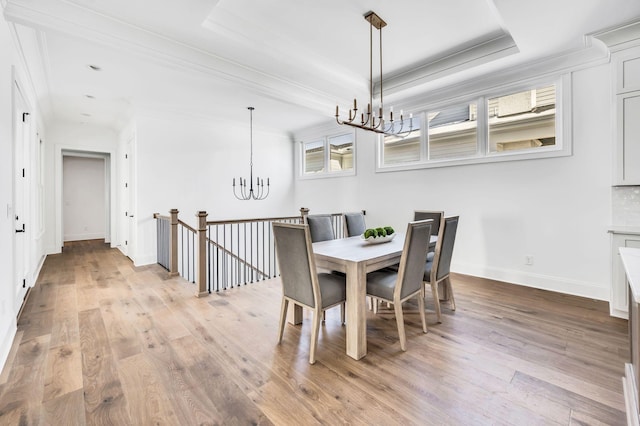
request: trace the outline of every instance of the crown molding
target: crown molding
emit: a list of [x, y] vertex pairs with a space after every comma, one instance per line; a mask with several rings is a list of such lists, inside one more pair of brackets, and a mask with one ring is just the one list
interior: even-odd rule
[[610, 54], [598, 45], [589, 45], [587, 47], [532, 61], [495, 72], [488, 72], [475, 78], [462, 81], [430, 91], [424, 90], [420, 93], [404, 99], [402, 105], [405, 111], [409, 111], [433, 107], [438, 104], [447, 103], [463, 102], [495, 89], [501, 89], [527, 81], [541, 81], [556, 78], [561, 75], [600, 65], [610, 63]]
[[640, 44], [640, 20], [636, 20], [620, 25], [602, 30], [588, 35], [588, 37], [599, 40], [603, 43], [613, 52], [625, 49], [626, 48]]
[[[385, 94], [393, 94], [414, 86], [427, 83], [436, 79], [475, 67], [512, 55], [519, 53], [519, 49], [511, 36], [505, 33], [491, 35], [480, 41], [469, 46], [459, 46], [448, 53], [435, 58], [431, 58], [409, 69], [394, 73], [384, 78], [384, 88]], [[381, 89], [379, 80], [374, 86], [374, 93], [378, 93]]]
[[196, 71], [247, 87], [263, 95], [280, 101], [320, 112], [332, 111], [335, 107], [336, 95], [254, 69], [205, 51], [99, 13], [87, 8], [61, 0], [51, 0], [34, 5], [24, 0], [8, 0], [4, 12], [5, 20], [42, 30], [51, 30], [74, 37], [98, 43], [105, 46], [143, 56], [149, 59], [172, 66], [176, 66], [190, 72]]

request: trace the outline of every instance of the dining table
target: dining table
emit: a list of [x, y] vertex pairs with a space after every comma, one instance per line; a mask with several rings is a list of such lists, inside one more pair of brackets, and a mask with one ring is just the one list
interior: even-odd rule
[[[381, 243], [367, 242], [360, 236], [330, 240], [312, 243], [316, 267], [346, 273], [346, 354], [357, 360], [367, 355], [366, 324], [367, 311], [366, 296], [366, 283], [367, 273], [398, 264], [401, 258], [406, 234], [397, 232], [392, 240]], [[431, 236], [432, 241], [438, 236]]]

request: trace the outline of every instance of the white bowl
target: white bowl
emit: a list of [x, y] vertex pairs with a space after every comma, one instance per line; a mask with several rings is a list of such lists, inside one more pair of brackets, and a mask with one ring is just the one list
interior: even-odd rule
[[396, 235], [396, 233], [393, 233], [393, 234], [382, 237], [375, 237], [371, 236], [367, 238], [364, 237], [364, 234], [361, 236], [364, 241], [371, 244], [376, 244], [388, 242], [392, 240]]

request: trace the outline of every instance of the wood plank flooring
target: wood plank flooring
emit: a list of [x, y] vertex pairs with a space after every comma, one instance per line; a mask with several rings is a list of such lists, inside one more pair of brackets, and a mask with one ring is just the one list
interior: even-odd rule
[[[405, 304], [407, 353], [400, 350], [393, 310], [383, 309], [367, 318], [368, 355], [358, 362], [345, 355], [345, 331], [339, 320], [339, 309], [329, 310], [320, 334], [316, 365], [308, 365], [311, 315], [307, 312], [302, 326], [287, 325], [282, 345], [276, 344], [281, 291], [278, 279], [256, 283], [195, 299], [195, 286], [179, 278], [169, 278], [159, 265], [136, 268], [118, 251], [99, 241], [67, 243], [63, 254], [48, 257], [24, 309], [8, 362], [0, 376], [0, 425], [97, 425], [185, 425], [218, 424], [314, 425], [319, 424], [414, 425], [621, 425], [626, 424], [621, 380], [628, 357], [627, 321], [609, 317], [607, 303], [460, 275], [452, 276], [458, 310], [454, 314], [443, 304], [443, 324], [436, 324], [434, 312], [428, 312], [429, 334], [422, 333], [416, 304]], [[434, 306], [427, 297], [427, 308]]]

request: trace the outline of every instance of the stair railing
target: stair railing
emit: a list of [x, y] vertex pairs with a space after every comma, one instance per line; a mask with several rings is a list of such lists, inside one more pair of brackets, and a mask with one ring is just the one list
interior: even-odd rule
[[[198, 221], [197, 227], [192, 227], [178, 218], [178, 209], [172, 209], [169, 216], [163, 216], [157, 213], [153, 215], [157, 222], [157, 249], [158, 263], [168, 270], [171, 276], [180, 275], [188, 281], [197, 284], [196, 297], [202, 297], [214, 291], [218, 291], [277, 277], [279, 272], [272, 229], [273, 222], [302, 223], [310, 210], [302, 207], [298, 216], [245, 219], [206, 221], [207, 212], [201, 211], [196, 214]], [[333, 213], [332, 218], [336, 238], [342, 238], [345, 232], [342, 213]]]

